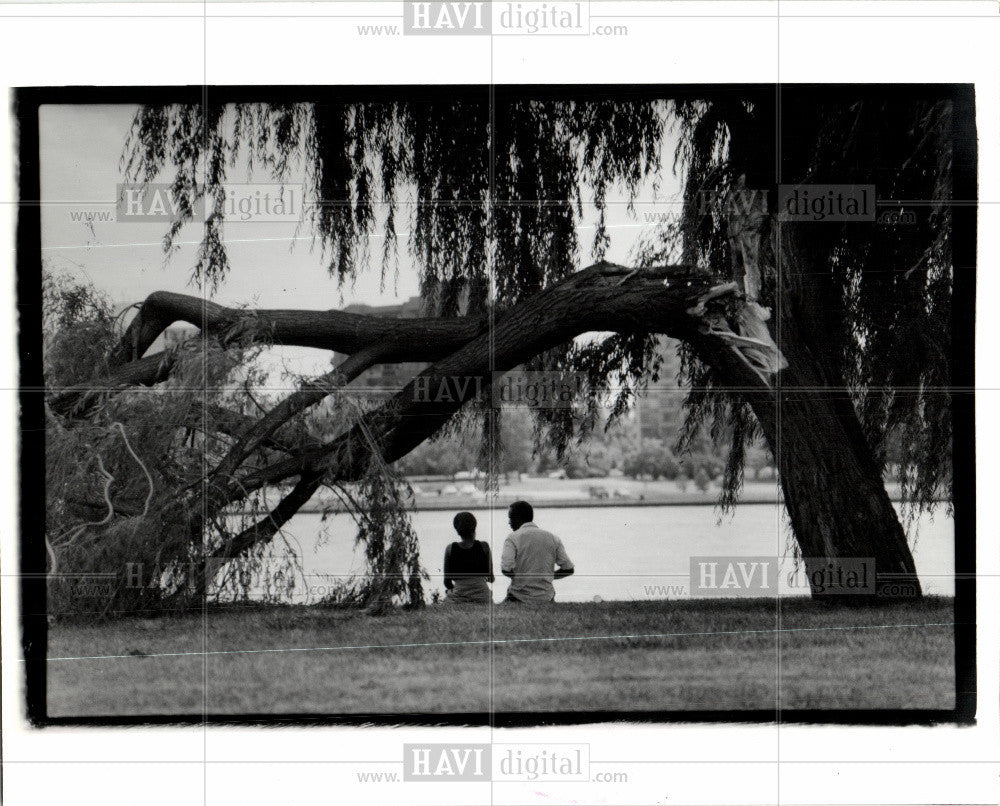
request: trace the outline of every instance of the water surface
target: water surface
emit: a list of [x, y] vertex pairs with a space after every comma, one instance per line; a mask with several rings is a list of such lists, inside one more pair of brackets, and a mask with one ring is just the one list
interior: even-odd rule
[[[561, 536], [577, 571], [572, 577], [556, 582], [558, 601], [680, 599], [688, 597], [691, 556], [783, 556], [778, 583], [779, 595], [808, 595], [802, 576], [789, 580], [794, 568], [790, 547], [790, 533], [783, 507], [770, 504], [744, 504], [720, 520], [717, 508], [705, 505], [548, 508], [536, 507], [535, 523]], [[299, 513], [287, 525], [285, 531], [300, 551], [306, 583], [300, 581], [294, 601], [315, 601], [342, 579], [365, 571], [363, 555], [354, 545], [356, 530], [351, 516]], [[941, 510], [933, 516], [923, 515], [915, 525], [916, 539], [914, 557], [925, 594], [954, 595], [953, 520]], [[432, 576], [425, 589], [443, 592], [442, 565], [445, 546], [456, 538], [451, 523], [453, 511], [420, 511], [411, 516], [419, 539], [422, 565]], [[504, 598], [508, 580], [499, 573], [500, 552], [509, 529], [505, 509], [470, 508], [479, 522], [477, 537], [491, 544], [494, 556], [494, 600]]]

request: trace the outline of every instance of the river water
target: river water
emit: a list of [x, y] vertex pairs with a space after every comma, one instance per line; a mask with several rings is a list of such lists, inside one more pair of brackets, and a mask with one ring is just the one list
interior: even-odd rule
[[[699, 594], [689, 586], [692, 557], [781, 558], [776, 588], [781, 596], [808, 595], [808, 587], [802, 574], [794, 576], [789, 527], [782, 507], [771, 504], [744, 504], [720, 520], [718, 509], [705, 505], [583, 507], [575, 508], [536, 508], [535, 523], [561, 536], [576, 569], [575, 575], [556, 583], [558, 601], [635, 600], [685, 598]], [[363, 555], [354, 545], [355, 529], [351, 516], [299, 513], [287, 525], [285, 531], [299, 554], [305, 580], [298, 580], [294, 602], [311, 602], [321, 598], [337, 583], [364, 570]], [[914, 557], [925, 594], [954, 595], [953, 521], [941, 508], [934, 516], [922, 515], [910, 533], [916, 535]], [[420, 511], [411, 516], [420, 543], [421, 563], [431, 576], [425, 590], [443, 592], [442, 565], [445, 546], [456, 537], [451, 525], [452, 511]], [[500, 552], [508, 529], [505, 509], [471, 509], [479, 523], [477, 538], [491, 543], [494, 555], [494, 600], [501, 601], [505, 594], [508, 580], [499, 573]], [[728, 595], [774, 596], [774, 584], [765, 591], [758, 586], [730, 591]]]

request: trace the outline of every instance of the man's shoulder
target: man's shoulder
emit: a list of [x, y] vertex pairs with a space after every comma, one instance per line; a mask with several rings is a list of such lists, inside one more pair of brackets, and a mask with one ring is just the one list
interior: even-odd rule
[[536, 525], [532, 525], [529, 529], [525, 529], [522, 533], [527, 533], [531, 535], [532, 539], [537, 540], [541, 540], [547, 542], [558, 542], [559, 538], [553, 533]]

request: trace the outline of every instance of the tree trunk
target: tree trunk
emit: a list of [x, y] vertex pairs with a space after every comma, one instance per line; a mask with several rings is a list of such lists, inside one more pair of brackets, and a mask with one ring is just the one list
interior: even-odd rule
[[776, 338], [788, 364], [778, 379], [776, 400], [771, 411], [775, 420], [769, 431], [780, 474], [785, 501], [814, 597], [846, 598], [831, 576], [864, 566], [869, 572], [870, 590], [854, 600], [920, 598], [922, 593], [906, 535], [886, 490], [881, 469], [865, 435], [840, 367], [840, 351], [834, 339], [836, 320], [846, 313], [829, 305], [841, 296], [825, 285], [831, 282], [825, 252], [817, 247], [826, 233], [815, 229], [829, 224], [781, 224], [778, 239], [785, 266], [795, 266], [795, 271], [779, 272], [779, 300], [776, 322]]
[[[733, 275], [750, 301], [758, 298], [764, 276], [775, 277], [775, 310], [770, 322], [773, 337], [787, 365], [777, 377], [772, 395], [756, 393], [745, 395], [763, 429], [778, 464], [784, 499], [813, 597], [861, 602], [875, 598], [920, 598], [921, 590], [906, 536], [884, 486], [882, 473], [865, 436], [841, 369], [842, 351], [834, 334], [840, 333], [846, 312], [838, 302], [843, 296], [831, 284], [827, 243], [833, 232], [830, 223], [779, 223], [768, 215], [764, 194], [748, 194], [742, 177], [733, 191], [740, 204], [730, 205], [727, 232], [733, 257]], [[864, 577], [865, 587], [844, 588], [844, 578], [851, 572]]]
[[[906, 537], [860, 428], [851, 402], [844, 392], [817, 389], [803, 385], [789, 388], [789, 379], [801, 378], [801, 368], [793, 360], [783, 374], [783, 385], [775, 397], [754, 403], [754, 409], [776, 456], [785, 503], [814, 598], [837, 597], [852, 591], [857, 602], [876, 598], [919, 598], [922, 592]], [[854, 570], [863, 575], [868, 584], [863, 588], [841, 588], [835, 579]]]
[[[780, 468], [786, 506], [797, 534], [814, 596], [843, 594], [843, 589], [826, 587], [833, 582], [825, 573], [863, 568], [875, 573], [869, 598], [920, 598], [921, 588], [905, 534], [868, 447], [860, 433], [853, 409], [845, 414], [843, 402], [823, 393], [781, 392], [780, 397]], [[851, 562], [844, 563], [843, 558], [856, 558]]]

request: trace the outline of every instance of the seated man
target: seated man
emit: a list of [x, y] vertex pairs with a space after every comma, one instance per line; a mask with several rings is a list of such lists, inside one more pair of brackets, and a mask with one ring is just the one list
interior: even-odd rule
[[566, 577], [574, 573], [574, 567], [560, 539], [555, 535], [536, 526], [533, 522], [533, 507], [525, 501], [517, 501], [510, 506], [508, 514], [510, 526], [514, 531], [506, 538], [502, 554], [501, 567], [502, 573], [511, 578], [506, 601], [539, 604], [553, 601], [555, 596], [553, 580]]

